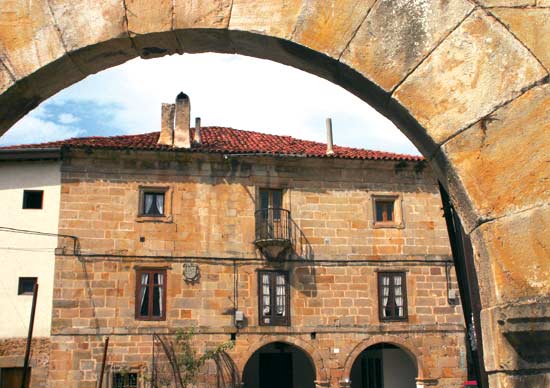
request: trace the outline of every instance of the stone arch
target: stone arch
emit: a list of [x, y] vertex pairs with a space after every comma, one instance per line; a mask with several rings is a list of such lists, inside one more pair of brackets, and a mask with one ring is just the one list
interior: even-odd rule
[[424, 367], [420, 351], [408, 340], [394, 335], [375, 335], [377, 336], [370, 337], [358, 343], [348, 355], [344, 363], [343, 372], [343, 379], [350, 379], [351, 371], [355, 361], [363, 351], [372, 346], [381, 343], [388, 343], [397, 346], [407, 354], [415, 364], [418, 371], [417, 380], [423, 380], [429, 375]]
[[[474, 245], [484, 321], [482, 326], [485, 337], [494, 342], [487, 348], [506, 349], [502, 327], [495, 323], [511, 317], [504, 330], [514, 333], [513, 324], [527, 318], [540, 323], [550, 303], [550, 270], [548, 246], [544, 244], [550, 222], [547, 156], [550, 152], [547, 124], [550, 119], [550, 60], [547, 33], [549, 10], [543, 6], [517, 7], [517, 1], [460, 0], [411, 2], [335, 0], [328, 7], [326, 2], [263, 0], [209, 0], [191, 6], [185, 0], [144, 2], [117, 0], [103, 1], [75, 0], [18, 0], [2, 4], [0, 15], [0, 134], [46, 98], [91, 74], [122, 63], [134, 57], [152, 58], [177, 53], [214, 52], [237, 53], [273, 60], [319, 75], [359, 96], [397, 124], [427, 158], [449, 194]], [[487, 369], [511, 382], [511, 371], [528, 368], [537, 375], [540, 366], [519, 362], [519, 352], [505, 350], [485, 361]]]
[[328, 379], [323, 359], [318, 351], [307, 343], [307, 342], [300, 339], [289, 336], [265, 336], [249, 345], [247, 349], [238, 360], [236, 364], [242, 381], [245, 366], [254, 353], [266, 345], [276, 342], [282, 342], [294, 346], [303, 352], [309, 359], [314, 368], [316, 381], [327, 381]]

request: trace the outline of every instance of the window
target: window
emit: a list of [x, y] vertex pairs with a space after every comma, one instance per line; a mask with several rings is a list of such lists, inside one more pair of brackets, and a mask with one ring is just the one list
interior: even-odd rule
[[378, 272], [378, 279], [379, 305], [379, 315], [381, 321], [386, 321], [407, 320], [407, 306], [406, 283], [405, 272]]
[[140, 215], [145, 216], [165, 216], [165, 190], [161, 191], [143, 190], [141, 197], [140, 211]]
[[[274, 222], [280, 220], [281, 216], [280, 210], [282, 207], [282, 189], [260, 189], [260, 201], [259, 205], [261, 210], [263, 210], [262, 215], [264, 219], [273, 218]], [[268, 209], [273, 209], [271, 215]]]
[[138, 388], [138, 373], [130, 373], [114, 372], [112, 375], [112, 384], [111, 388]]
[[394, 222], [394, 201], [390, 200], [380, 200], [376, 202], [376, 222]]
[[373, 211], [374, 227], [403, 227], [401, 207], [401, 197], [398, 195], [373, 195], [372, 199], [373, 201]]
[[136, 319], [145, 320], [165, 320], [166, 314], [166, 270], [162, 269], [138, 269], [136, 272], [136, 309], [135, 313]]
[[23, 197], [23, 204], [22, 209], [42, 209], [43, 205], [43, 194], [44, 194], [43, 190], [24, 190]]
[[18, 288], [18, 295], [33, 295], [34, 291], [34, 286], [37, 282], [37, 277], [19, 277]]
[[288, 272], [280, 271], [258, 271], [259, 315], [259, 325], [286, 326], [290, 325], [290, 291], [288, 277]]

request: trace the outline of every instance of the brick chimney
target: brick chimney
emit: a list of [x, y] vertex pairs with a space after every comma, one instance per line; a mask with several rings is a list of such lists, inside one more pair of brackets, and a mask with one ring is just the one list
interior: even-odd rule
[[191, 148], [190, 127], [190, 100], [188, 96], [181, 91], [176, 98], [175, 107], [174, 136], [174, 141], [173, 146], [181, 148]]
[[174, 142], [174, 122], [175, 104], [169, 104], [163, 103], [161, 107], [161, 129], [158, 144], [172, 146]]

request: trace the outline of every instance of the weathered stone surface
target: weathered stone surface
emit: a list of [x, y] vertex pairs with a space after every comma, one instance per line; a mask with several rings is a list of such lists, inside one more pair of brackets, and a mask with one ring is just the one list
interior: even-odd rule
[[547, 84], [531, 90], [455, 137], [444, 145], [443, 150], [451, 162], [476, 209], [480, 218], [491, 218], [500, 217], [511, 212], [516, 212], [535, 205], [550, 203], [550, 86]]
[[46, 0], [40, 1], [4, 1], [1, 6], [0, 13], [0, 39], [1, 57], [3, 62], [17, 79], [21, 79], [64, 55], [65, 51], [58, 32], [57, 32]]
[[520, 301], [511, 305], [501, 306], [484, 309], [481, 314], [486, 370], [492, 372], [497, 371], [529, 369], [531, 363], [536, 364], [537, 368], [550, 368], [550, 354], [547, 350], [550, 345], [550, 336], [548, 335], [550, 323], [550, 304], [548, 299]]
[[147, 0], [125, 0], [126, 13], [128, 22], [128, 29], [129, 33], [138, 35], [153, 32], [171, 31], [173, 22], [173, 4], [172, 0], [157, 0], [153, 1]]
[[517, 37], [521, 40], [544, 65], [548, 69], [550, 69], [550, 42], [547, 40], [550, 35], [550, 8], [534, 8], [530, 9], [518, 8], [497, 8], [490, 11], [503, 22], [512, 32]]
[[[56, 23], [60, 30], [65, 47], [71, 54], [78, 67], [85, 73], [90, 74], [124, 62], [136, 56], [135, 51], [129, 38], [125, 19], [126, 15], [122, 0], [107, 0], [99, 2], [91, 0], [82, 0], [69, 2], [62, 0], [51, 0], [49, 1]], [[76, 53], [72, 52], [83, 49]], [[93, 46], [99, 43], [102, 45]]]
[[292, 39], [294, 42], [302, 44], [312, 49], [326, 54], [334, 58], [339, 58], [360, 25], [373, 5], [374, 0], [349, 0], [339, 1], [331, 0], [322, 2], [312, 1], [307, 1], [302, 10], [295, 30]]
[[128, 28], [128, 32], [133, 41], [140, 56], [146, 59], [173, 54], [181, 51], [176, 36], [172, 31], [173, 19], [173, 2], [170, 0], [159, 0], [153, 2], [145, 0], [125, 0]]
[[431, 1], [405, 1], [383, 0], [376, 3], [371, 11], [344, 53], [341, 60], [364, 75], [387, 91], [390, 91], [451, 31], [455, 28], [474, 6], [469, 2], [464, 0], [448, 2], [443, 0]]
[[11, 74], [3, 64], [4, 63], [0, 63], [0, 93], [5, 91], [6, 90], [14, 84], [14, 81]]
[[228, 28], [232, 0], [203, 0], [199, 1], [175, 0], [174, 5], [174, 29], [193, 28]]
[[476, 11], [458, 28], [407, 78], [394, 95], [397, 101], [405, 107], [427, 131], [436, 143], [443, 142], [459, 130], [475, 122], [492, 111], [498, 105], [519, 95], [521, 90], [546, 76], [545, 70], [531, 54], [498, 22], [481, 11]]
[[500, 7], [498, 6], [507, 7], [515, 7], [532, 6], [536, 5], [536, 0], [478, 0], [477, 2], [481, 5], [485, 7]]
[[[490, 267], [491, 284], [494, 289], [494, 299], [490, 302], [499, 304], [513, 301], [522, 298], [550, 295], [550, 247], [548, 237], [550, 230], [550, 206], [539, 207], [511, 216], [504, 217], [484, 224], [474, 231], [473, 235], [479, 247], [483, 241], [483, 248], [477, 252], [481, 261], [485, 261]], [[486, 286], [481, 282], [480, 287]]]
[[525, 387], [534, 388], [546, 388], [550, 386], [550, 373], [544, 373], [533, 375], [510, 375], [505, 372], [502, 372], [489, 375], [489, 383], [491, 388], [527, 388]]
[[231, 13], [229, 28], [233, 30], [241, 30], [259, 33], [285, 39], [290, 38], [293, 32], [302, 8], [302, 0], [288, 0], [284, 1], [276, 0], [265, 0], [261, 1], [251, 0], [234, 0]]
[[538, 0], [537, 3], [538, 6], [541, 7], [550, 7], [550, 0]]

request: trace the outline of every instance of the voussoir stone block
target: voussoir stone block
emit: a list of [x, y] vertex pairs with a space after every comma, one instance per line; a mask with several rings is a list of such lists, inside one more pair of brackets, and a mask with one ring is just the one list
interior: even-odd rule
[[28, 1], [20, 0], [16, 1], [3, 1], [0, 8], [0, 57], [5, 65], [17, 80], [23, 78], [64, 55], [65, 49], [55, 26], [46, 0]]
[[299, 17], [294, 33], [291, 40], [334, 58], [339, 58], [346, 47], [365, 18], [375, 1], [373, 0], [344, 0], [336, 2], [334, 1], [324, 2], [307, 2], [304, 6]]
[[493, 7], [519, 7], [532, 6], [536, 5], [536, 0], [478, 0], [478, 3], [483, 6], [488, 8]]
[[234, 0], [232, 8], [229, 26], [230, 30], [239, 30], [258, 33], [284, 39], [289, 39], [292, 35], [302, 8], [303, 0], [289, 0], [285, 1], [275, 0], [264, 0], [260, 1], [254, 0]]
[[173, 22], [173, 4], [172, 0], [157, 0], [153, 1], [145, 0], [125, 0], [126, 13], [128, 21], [128, 29], [129, 33], [138, 35], [153, 32], [171, 31]]
[[508, 27], [517, 38], [521, 40], [544, 65], [548, 69], [550, 69], [550, 42], [547, 37], [550, 36], [550, 8], [495, 8], [490, 11]]
[[488, 114], [499, 105], [516, 97], [526, 88], [547, 76], [546, 71], [524, 46], [499, 22], [486, 14], [484, 10], [478, 10], [471, 14], [399, 87], [394, 94], [395, 99], [425, 128], [429, 136], [439, 145], [458, 131], [467, 127]]
[[88, 0], [77, 0], [68, 2], [64, 0], [49, 0], [55, 21], [61, 33], [64, 45], [77, 65], [84, 73], [89, 74], [120, 64], [136, 56], [136, 53], [129, 38], [126, 23], [126, 11], [122, 0], [106, 0], [102, 1]]
[[480, 278], [480, 287], [493, 287], [493, 300], [489, 301], [490, 305], [508, 303], [521, 299], [550, 296], [550, 246], [548, 238], [550, 231], [550, 204], [505, 217], [480, 225], [473, 233], [474, 240], [480, 248], [477, 252], [478, 260], [483, 262], [489, 269], [489, 274], [492, 278], [484, 281]]
[[[532, 89], [444, 144], [443, 151], [451, 162], [477, 212], [477, 217], [483, 219], [500, 217], [509, 213], [519, 211], [536, 205], [550, 202], [550, 169], [548, 165], [550, 161], [550, 85], [546, 84]], [[472, 225], [479, 220], [469, 220]]]
[[195, 28], [228, 28], [232, 2], [231, 0], [205, 0], [199, 1], [175, 0], [174, 5], [174, 29]]
[[181, 51], [176, 36], [172, 31], [174, 6], [171, 0], [158, 0], [154, 1], [142, 0], [126, 0], [125, 2], [128, 27], [128, 32], [133, 41], [138, 52], [141, 57], [147, 59], [176, 53]]
[[444, 39], [446, 35], [456, 27], [473, 8], [473, 4], [465, 0], [448, 1], [444, 0], [426, 1], [409, 1], [381, 0], [375, 4], [355, 36], [342, 56], [341, 61], [358, 71], [385, 90], [390, 91], [424, 58]]

